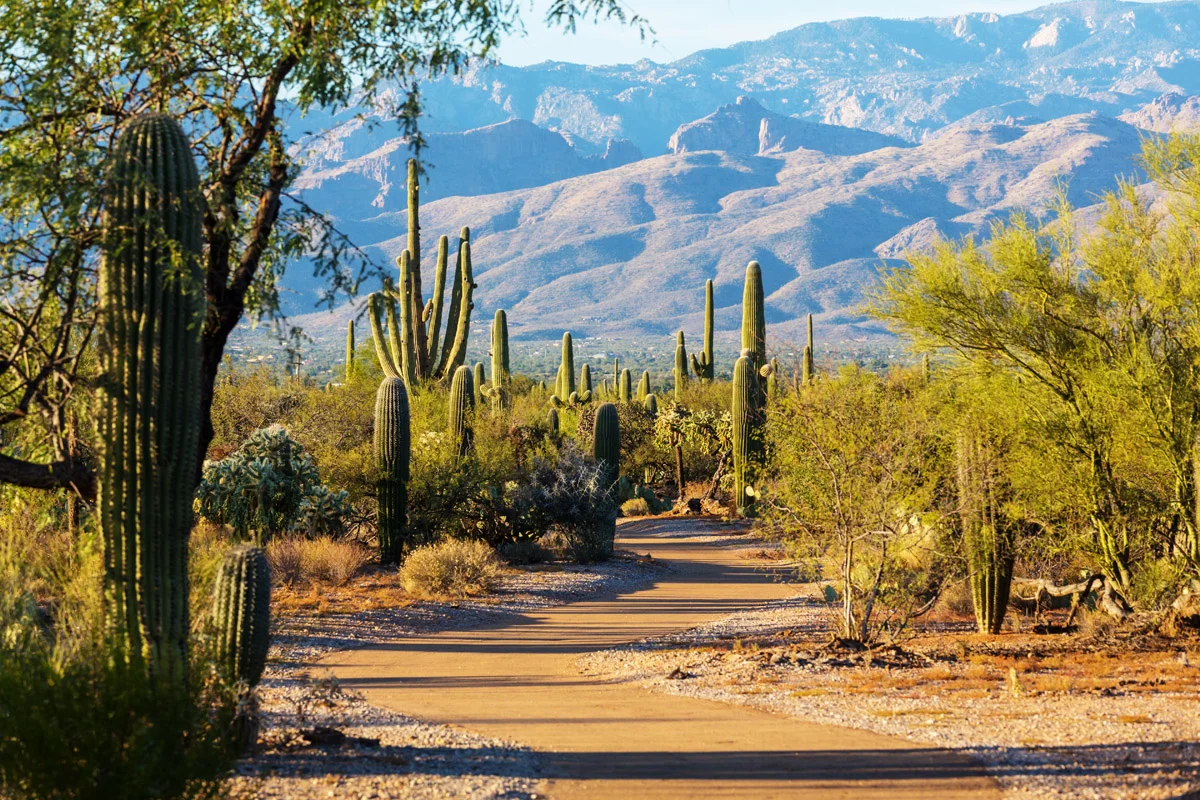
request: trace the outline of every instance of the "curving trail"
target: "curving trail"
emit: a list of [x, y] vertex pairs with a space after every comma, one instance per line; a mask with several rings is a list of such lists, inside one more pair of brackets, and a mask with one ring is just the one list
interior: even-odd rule
[[426, 720], [457, 725], [488, 736], [518, 742], [537, 750], [545, 767], [544, 793], [553, 800], [580, 798], [887, 798], [999, 798], [999, 790], [980, 765], [962, 755], [862, 731], [806, 722], [743, 707], [663, 694], [580, 676], [572, 664], [581, 654], [683, 629], [769, 600], [791, 596], [792, 590], [728, 550], [685, 535], [710, 533], [702, 520], [635, 521], [619, 527], [619, 546], [671, 563], [673, 569], [648, 588], [510, 617], [495, 627], [409, 637], [333, 654], [322, 661], [344, 685], [363, 693], [371, 703]]

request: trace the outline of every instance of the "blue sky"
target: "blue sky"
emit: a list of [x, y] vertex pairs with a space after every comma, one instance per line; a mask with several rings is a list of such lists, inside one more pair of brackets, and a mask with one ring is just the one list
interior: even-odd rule
[[500, 50], [500, 60], [516, 66], [551, 60], [593, 64], [631, 63], [645, 57], [657, 61], [672, 61], [701, 49], [757, 39], [810, 22], [861, 16], [903, 17], [950, 16], [969, 11], [978, 12], [1014, 13], [1049, 4], [1050, 0], [826, 0], [822, 3], [815, 0], [624, 0], [626, 5], [649, 19], [657, 34], [657, 44], [641, 43], [635, 33], [616, 24], [581, 25], [575, 37], [544, 29], [540, 24], [548, 0], [532, 0], [533, 10], [526, 13], [529, 36], [510, 40]]

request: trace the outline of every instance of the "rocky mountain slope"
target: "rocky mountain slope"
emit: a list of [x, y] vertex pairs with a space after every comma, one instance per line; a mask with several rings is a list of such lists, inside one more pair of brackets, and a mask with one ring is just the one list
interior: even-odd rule
[[[1134, 177], [1143, 132], [1119, 120], [1089, 113], [1046, 122], [952, 126], [916, 147], [890, 147], [850, 156], [832, 156], [806, 149], [763, 155], [708, 151], [669, 154], [541, 187], [472, 198], [450, 198], [423, 205], [422, 228], [427, 237], [471, 225], [480, 320], [500, 306], [509, 310], [510, 333], [516, 338], [553, 337], [568, 328], [580, 336], [666, 336], [679, 328], [700, 332], [704, 280], [715, 279], [718, 329], [732, 331], [739, 323], [742, 278], [747, 261], [757, 259], [763, 267], [769, 320], [777, 336], [798, 336], [801, 316], [813, 312], [827, 335], [852, 338], [883, 333], [858, 310], [862, 287], [906, 251], [930, 245], [938, 237], [981, 232], [991, 220], [1018, 209], [1042, 209], [1064, 182], [1070, 199], [1080, 207], [1095, 203], [1119, 172]], [[393, 225], [396, 235], [372, 245], [372, 254], [389, 262], [405, 247], [403, 211], [378, 216], [376, 223]], [[348, 309], [336, 315], [314, 315], [304, 325], [343, 325]]]
[[[705, 278], [717, 280], [720, 327], [735, 328], [742, 270], [752, 257], [765, 266], [771, 323], [786, 332], [807, 311], [847, 337], [881, 332], [857, 311], [862, 289], [884, 266], [941, 237], [983, 232], [990, 221], [1015, 209], [1039, 209], [1063, 183], [1077, 205], [1090, 205], [1122, 175], [1137, 179], [1136, 155], [1145, 132], [1186, 129], [1200, 118], [1200, 2], [1136, 3], [1088, 0], [1007, 16], [984, 14], [921, 20], [859, 19], [809, 25], [762, 40], [695, 54], [676, 62], [594, 67], [549, 62], [531, 67], [481, 66], [425, 86], [428, 181], [422, 186], [423, 228], [428, 237], [472, 226], [481, 314], [506, 306], [514, 336], [555, 336], [567, 327], [583, 335], [661, 335], [682, 325], [697, 330]], [[297, 184], [309, 204], [326, 212], [380, 263], [391, 264], [405, 238], [404, 139], [372, 109], [349, 109], [296, 122], [312, 132], [297, 144], [307, 162]], [[294, 267], [286, 277], [291, 314], [310, 310], [314, 279]], [[306, 327], [344, 325], [347, 310], [301, 318]]]

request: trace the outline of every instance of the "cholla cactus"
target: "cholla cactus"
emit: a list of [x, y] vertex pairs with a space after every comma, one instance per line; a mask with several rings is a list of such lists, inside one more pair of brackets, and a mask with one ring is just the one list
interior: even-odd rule
[[195, 510], [203, 517], [217, 523], [230, 525], [240, 539], [252, 538], [260, 545], [275, 534], [313, 528], [336, 529], [349, 511], [346, 492], [331, 493], [322, 484], [314, 461], [283, 427], [275, 425], [254, 431], [236, 452], [219, 462], [206, 462], [201, 483], [195, 494]]

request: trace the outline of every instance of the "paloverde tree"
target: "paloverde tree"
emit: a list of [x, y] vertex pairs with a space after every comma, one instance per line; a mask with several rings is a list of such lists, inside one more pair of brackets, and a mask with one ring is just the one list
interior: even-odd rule
[[[519, 0], [458, 0], [385, 2], [301, 0], [153, 0], [149, 2], [57, 0], [37, 4], [0, 0], [0, 483], [48, 490], [69, 486], [90, 499], [96, 477], [73, 444], [72, 396], [93, 377], [86, 365], [93, 332], [99, 237], [99, 193], [107, 156], [124, 122], [148, 110], [166, 113], [183, 124], [199, 168], [203, 205], [203, 266], [208, 308], [202, 331], [201, 458], [212, 436], [210, 412], [214, 383], [228, 337], [245, 316], [279, 320], [276, 285], [289, 262], [305, 256], [325, 282], [326, 299], [351, 291], [375, 267], [323, 218], [288, 193], [298, 165], [283, 123], [310, 110], [359, 104], [395, 115], [419, 155], [420, 80], [460, 71], [470, 60], [489, 58], [502, 38], [523, 29]], [[553, 0], [544, 22], [572, 31], [581, 19], [614, 19], [648, 33], [644, 20], [627, 14], [619, 0]]]

